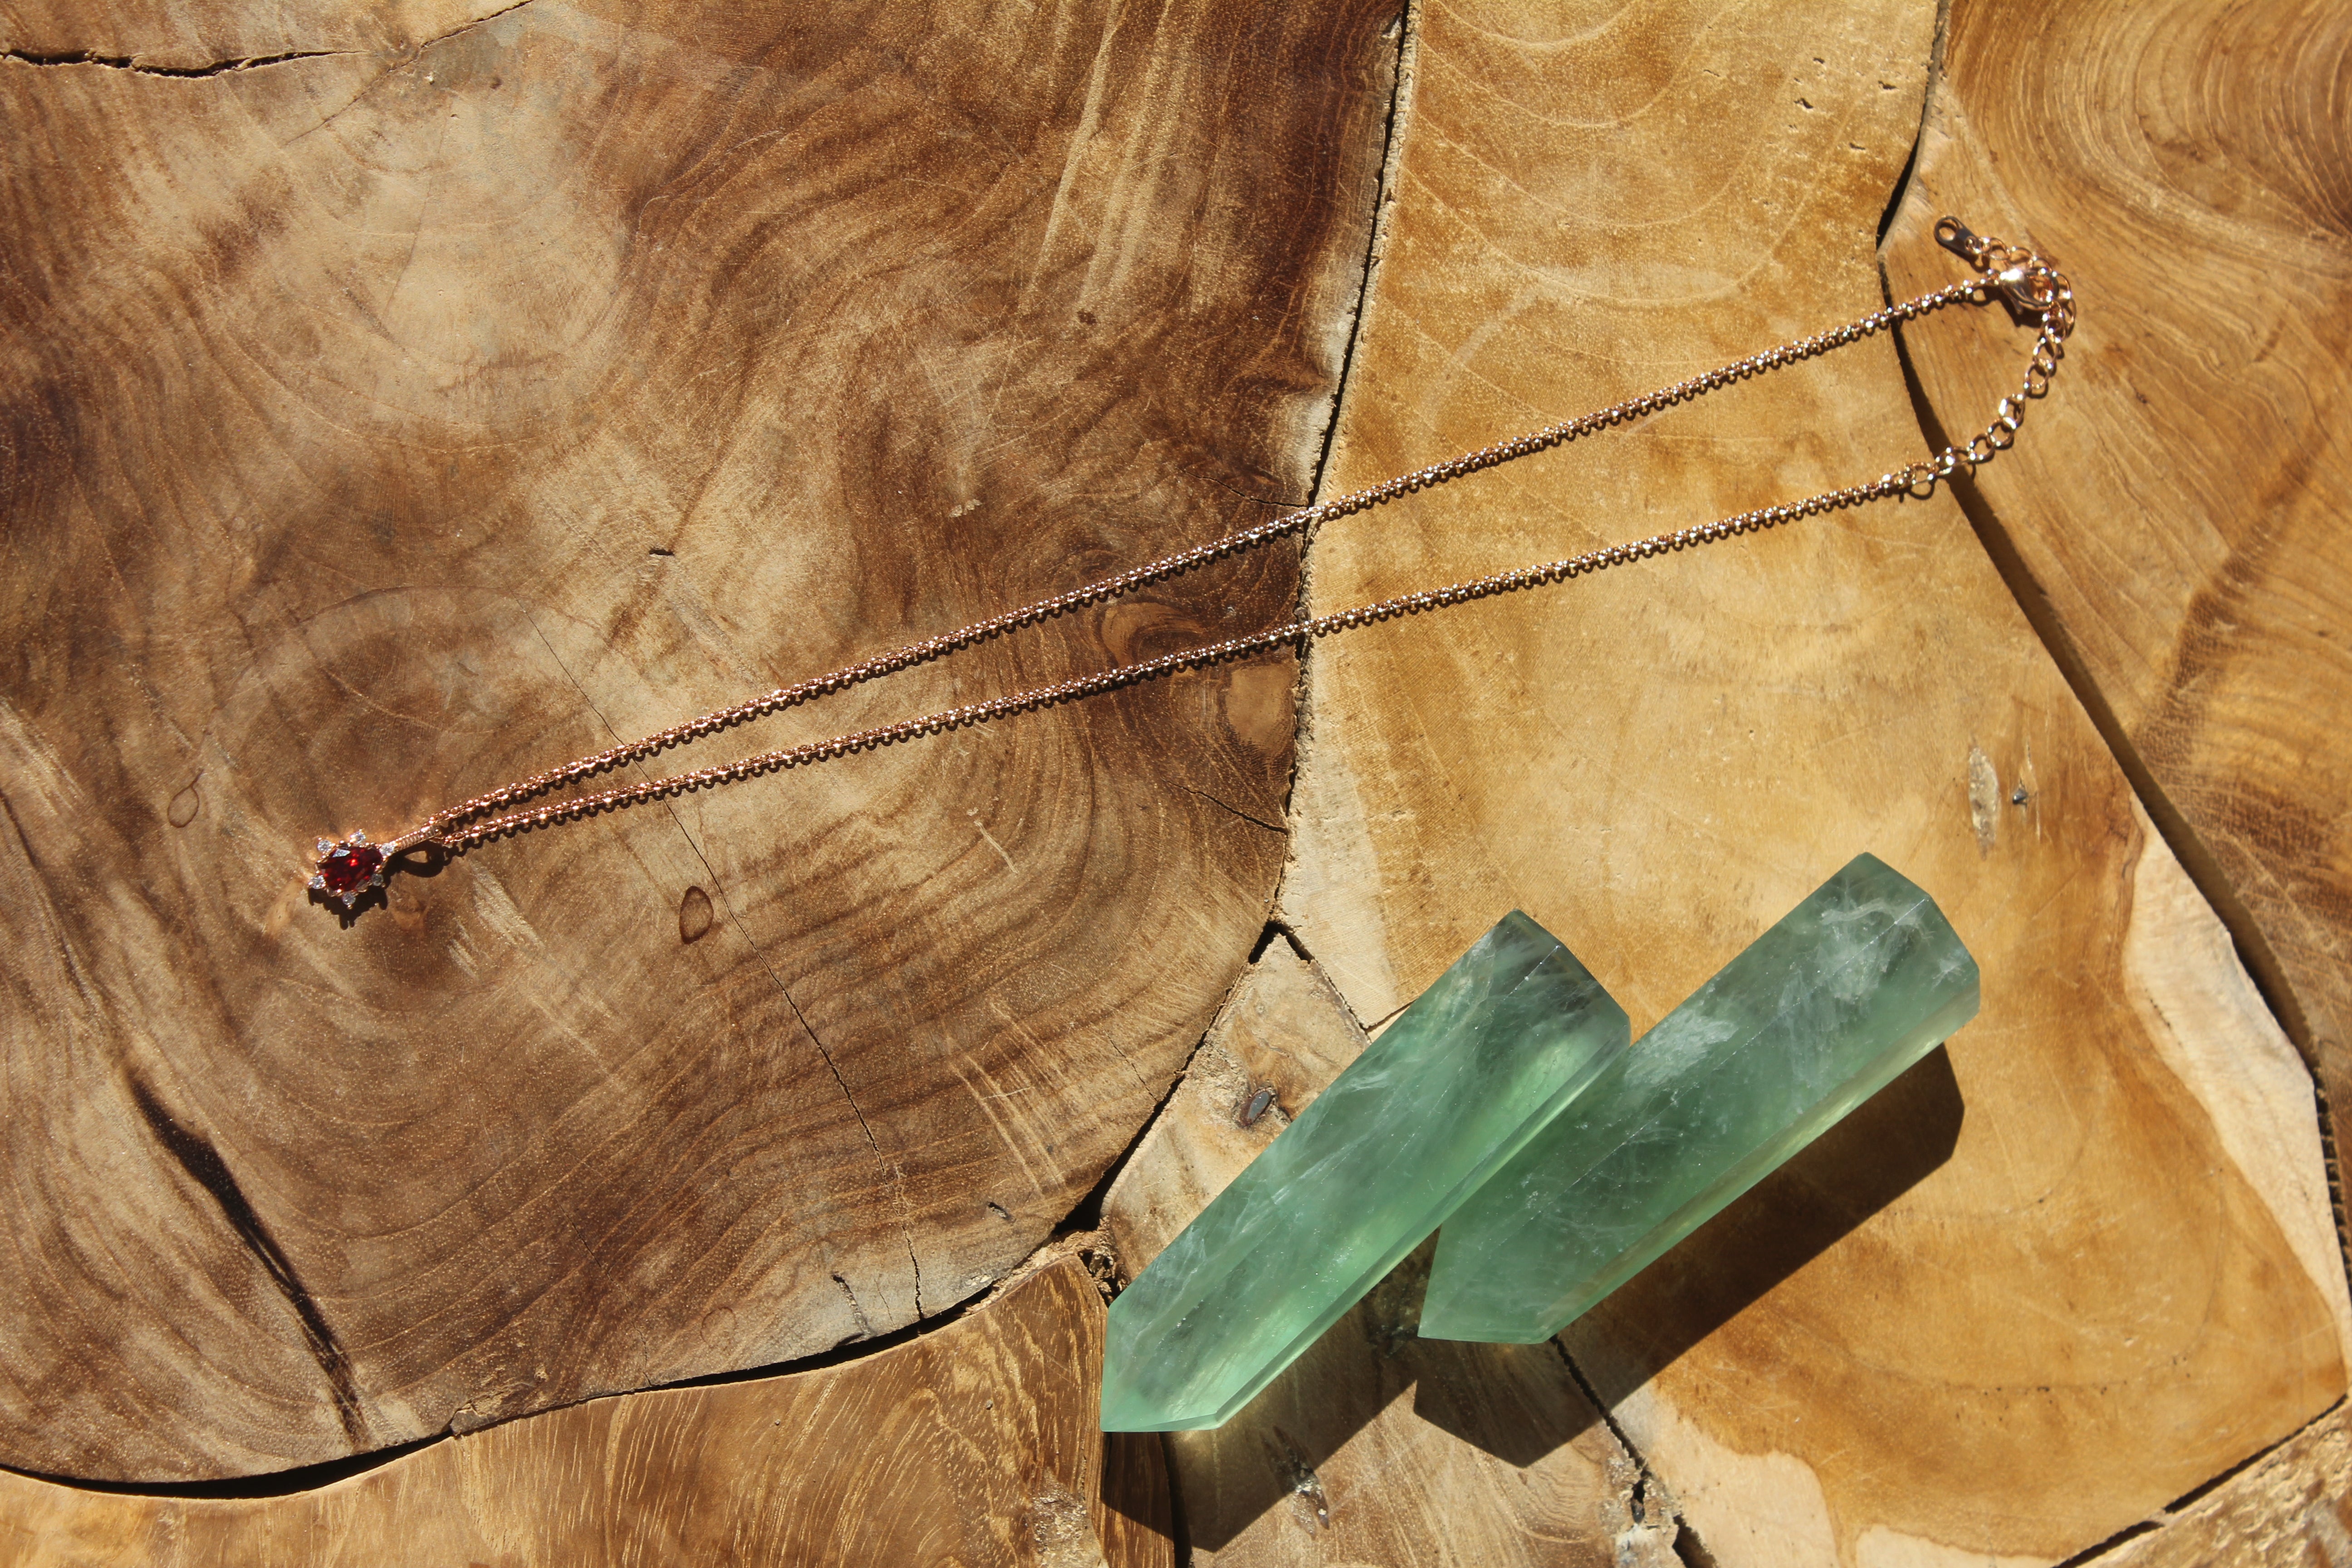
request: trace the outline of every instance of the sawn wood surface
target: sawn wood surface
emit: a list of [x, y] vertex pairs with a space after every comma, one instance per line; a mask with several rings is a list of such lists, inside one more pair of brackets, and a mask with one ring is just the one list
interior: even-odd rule
[[14, 1568], [238, 1568], [265, 1562], [325, 1568], [439, 1568], [476, 1562], [517, 1568], [602, 1563], [890, 1564], [904, 1568], [1162, 1568], [1171, 1561], [1164, 1500], [1112, 1490], [1118, 1508], [1103, 1504], [1106, 1440], [1094, 1426], [1103, 1319], [1097, 1287], [1076, 1258], [1048, 1266], [955, 1322], [914, 1341], [822, 1371], [604, 1399], [428, 1446], [334, 1485], [287, 1497], [194, 1500], [107, 1495], [0, 1473], [0, 1561]]
[[[2200, 882], [2220, 906], [2327, 1093], [2338, 1150], [2352, 1139], [2352, 441], [2342, 412], [2352, 377], [2352, 16], [2336, 4], [2196, 0], [2042, 6], [2006, 0], [1959, 0], [1928, 108], [1915, 183], [1884, 252], [1893, 286], [1907, 289], [1936, 268], [1926, 230], [1937, 212], [1963, 206], [2060, 256], [2084, 302], [2084, 329], [2034, 440], [1975, 478], [1979, 522]], [[1980, 332], [1920, 341], [1912, 360], [1933, 418], [1957, 428], [1993, 389]]]
[[[615, 1391], [794, 1358], [898, 1329], [987, 1289], [1083, 1201], [1164, 1095], [1263, 927], [1282, 861], [1295, 663], [1287, 655], [509, 841], [394, 880], [348, 921], [304, 891], [312, 838], [362, 828], [383, 837], [454, 799], [1253, 521], [1310, 487], [1356, 302], [1398, 47], [1385, 6], [599, 6], [536, 0], [434, 37], [406, 13], [265, 37], [233, 10], [0, 13], [0, 487], [9, 557], [0, 582], [0, 936], [12, 954], [1, 999], [0, 1463], [58, 1475], [164, 1480], [272, 1470]], [[1288, 611], [1296, 548], [1276, 548], [644, 765], [677, 771], [1202, 642]], [[158, 73], [213, 47], [344, 49], [194, 76]]]
[[[655, 1552], [732, 1520], [744, 1552], [1069, 1563], [1164, 1561], [1157, 1446], [1090, 1447], [1094, 1289], [1066, 1262], [909, 1345], [855, 1348], [985, 1292], [1103, 1195], [1104, 1238], [1130, 1275], [1400, 1007], [1512, 906], [1561, 935], [1644, 1028], [1859, 849], [1927, 887], [1985, 968], [1981, 1017], [1550, 1347], [1444, 1347], [1414, 1338], [1410, 1263], [1222, 1432], [1171, 1439], [1174, 1532], [1202, 1563], [1823, 1564], [2328, 1560], [2344, 1540], [2341, 1419], [2352, 1320], [2311, 1072], [2341, 1082], [2347, 676], [2342, 555], [2343, 19], [2323, 6], [1639, 4], [707, 7], [46, 4], [0, 8], [0, 706], [1, 1464], [0, 1524], [25, 1561], [143, 1563], [263, 1541], [338, 1550], [446, 1514], [451, 1552]], [[1256, 663], [500, 844], [415, 875], [346, 923], [301, 889], [314, 835], [396, 829], [448, 799], [1260, 518], [1648, 389], [1957, 276], [1924, 226], [1947, 208], [2070, 267], [2085, 322], [2054, 394], [1973, 489], [1807, 523], [1348, 636]], [[1304, 556], [1306, 600], [1328, 610], [1866, 479], [1983, 423], [2026, 342], [1996, 310], [1937, 320], [1325, 530]], [[665, 772], [1170, 650], [1289, 614], [1303, 557], [1276, 549], [661, 761]], [[456, 1433], [333, 1488], [245, 1501], [89, 1494], [61, 1480], [241, 1475]], [[649, 1385], [839, 1349], [823, 1371], [713, 1387]]]
[[[1815, 521], [1334, 640], [1312, 657], [1283, 915], [1360, 1021], [1387, 1017], [1514, 906], [1563, 939], [1645, 1029], [1857, 851], [1870, 850], [1933, 893], [1983, 968], [1983, 1012], [1938, 1054], [1567, 1332], [1568, 1352], [1717, 1564], [2055, 1563], [2088, 1550], [2311, 1421], [2342, 1397], [2352, 1332], [2308, 1077], [1953, 499], [1942, 494]], [[1883, 302], [1875, 235], [1917, 133], [1937, 19], [1933, 5], [1559, 6], [1497, 0], [1427, 6], [1408, 59], [1409, 108], [1326, 488], [1339, 491], [1859, 317]], [[1894, 343], [1881, 337], [1614, 433], [1433, 492], [1318, 540], [1308, 578], [1318, 610], [1628, 539], [1875, 477], [1926, 450]], [[2014, 383], [2029, 340], [1992, 310], [1905, 330], [1906, 342], [1963, 343]], [[2064, 440], [2037, 405], [2020, 446]]]

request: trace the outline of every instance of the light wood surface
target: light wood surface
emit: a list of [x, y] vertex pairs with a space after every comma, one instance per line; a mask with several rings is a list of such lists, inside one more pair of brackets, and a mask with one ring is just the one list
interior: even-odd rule
[[1149, 1495], [1104, 1491], [1105, 1438], [1095, 1427], [1103, 1314], [1097, 1285], [1073, 1257], [1045, 1268], [963, 1318], [911, 1342], [822, 1371], [604, 1399], [431, 1445], [338, 1483], [289, 1496], [204, 1500], [102, 1494], [0, 1473], [0, 1561], [14, 1568], [225, 1568], [260, 1563], [412, 1568], [491, 1562], [504, 1568], [593, 1563], [997, 1564], [1059, 1568], [1160, 1568], [1172, 1562], [1172, 1542]]
[[[0, 1471], [0, 1563], [790, 1561], [1014, 1563], [1283, 1564], [2327, 1563], [2349, 1553], [2343, 1404], [2352, 1321], [2311, 1071], [2347, 1112], [2345, 446], [2326, 411], [2343, 368], [2345, 19], [2321, 5], [1716, 4], [954, 8], [32, 2], [0, 11], [0, 1465], [92, 1479], [235, 1476], [455, 1432], [336, 1484], [241, 1500], [106, 1494]], [[2056, 393], [1979, 484], [1376, 628], [1255, 664], [504, 844], [416, 877], [346, 925], [301, 892], [315, 833], [397, 827], [449, 798], [1150, 555], [1726, 362], [1957, 275], [1923, 226], [1940, 209], [2051, 246], [2084, 294], [2084, 329]], [[1516, 905], [1563, 936], [1644, 1028], [1858, 849], [1935, 892], [1987, 973], [1980, 1019], [1549, 1347], [1421, 1342], [1412, 1259], [1221, 1432], [1106, 1443], [1092, 1430], [1101, 1303], [1087, 1270], [1134, 1272], [1475, 936]], [[1996, 310], [1884, 340], [1328, 529], [1305, 557], [1307, 601], [1328, 610], [1867, 479], [1981, 421], [2025, 348]], [[1288, 614], [1301, 589], [1299, 552], [1274, 551], [667, 759], [665, 772], [1160, 652]], [[820, 1369], [688, 1389], [648, 1385], [823, 1352]], [[882, 1351], [858, 1345], [996, 1290], [956, 1322]], [[1068, 1233], [1122, 1154], [1096, 1237]]]
[[[2307, 1088], [2273, 1074], [2277, 1034], [2220, 940], [2128, 934], [2180, 885], [2116, 764], [1950, 499], [1830, 519], [1337, 640], [1312, 656], [1285, 915], [1360, 1018], [1378, 1019], [1408, 1000], [1501, 912], [1517, 905], [1565, 939], [1645, 1028], [1854, 852], [1871, 849], [1934, 893], [1985, 970], [1983, 1015], [1868, 1111], [1858, 1134], [1821, 1143], [1568, 1333], [1565, 1343], [1716, 1563], [2054, 1562], [2088, 1548], [2327, 1409], [2346, 1386], [2344, 1275], [2311, 1242], [2327, 1225]], [[1933, 5], [1568, 8], [1494, 4], [1430, 5], [1418, 32], [1400, 164], [1327, 484], [1339, 490], [1859, 316], [1880, 302], [1874, 230], [1915, 137], [1937, 16]], [[1894, 347], [1877, 340], [1607, 437], [1433, 493], [1318, 542], [1309, 577], [1320, 608], [1696, 521], [1879, 474], [1921, 450]], [[2214, 1108], [2243, 1090], [2265, 1107], [2249, 1125], [2305, 1128], [2285, 1171]], [[2178, 988], [2208, 999], [2200, 1054], [2168, 1051], [2158, 1016]], [[2012, 375], [2025, 344], [1997, 343]]]
[[[2035, 415], [2038, 437], [1977, 477], [1978, 518], [2182, 850], [2224, 912], [2328, 1092], [2339, 1149], [2352, 1133], [2352, 443], [2339, 409], [2352, 384], [2352, 126], [2342, 96], [2352, 62], [2352, 15], [2323, 0], [2241, 5], [2209, 0], [2042, 5], [2002, 0], [1958, 0], [1907, 203], [1884, 249], [1888, 276], [1903, 289], [1937, 267], [1926, 230], [1937, 212], [1961, 206], [2053, 249], [2086, 305], [2063, 395]], [[1913, 357], [1929, 411], [1948, 426], [1985, 400], [1995, 378], [1979, 332], [1920, 341]]]
[[2293, 1568], [2352, 1562], [2352, 1410], [2341, 1407], [2210, 1491], [2181, 1500], [2102, 1559], [2103, 1568]]
[[[0, 491], [8, 513], [0, 684], [0, 930], [16, 958], [0, 998], [6, 1296], [0, 1310], [0, 1461], [52, 1474], [165, 1479], [266, 1471], [619, 1390], [801, 1356], [897, 1329], [986, 1290], [1082, 1201], [1160, 1100], [1263, 927], [1281, 863], [1295, 665], [1285, 656], [502, 843], [392, 886], [348, 923], [303, 891], [316, 834], [399, 829], [453, 799], [1254, 521], [1310, 486], [1360, 279], [1397, 46], [1381, 6], [602, 7], [541, 0], [426, 42], [425, 9], [326, 27], [322, 56], [187, 79], [103, 63], [0, 62]], [[1297, 552], [1276, 548], [647, 764], [671, 772], [1193, 644], [1279, 616], [1294, 602]], [[310, 14], [51, 6], [5, 18], [7, 49], [163, 58], [293, 47]]]
[[1432, 1248], [1424, 1247], [1376, 1289], [1261, 1394], [1218, 1430], [1170, 1435], [1168, 1453], [1197, 1568], [1339, 1568], [1343, 1565], [1479, 1563], [1496, 1568], [1680, 1568], [1674, 1504], [1608, 1429], [1555, 1346], [1475, 1345], [1421, 1340], [1413, 1333]]
[[1277, 937], [1242, 976], [1186, 1068], [1184, 1079], [1144, 1135], [1105, 1198], [1102, 1220], [1124, 1279], [1132, 1279], [1361, 1051], [1365, 1037], [1318, 967]]

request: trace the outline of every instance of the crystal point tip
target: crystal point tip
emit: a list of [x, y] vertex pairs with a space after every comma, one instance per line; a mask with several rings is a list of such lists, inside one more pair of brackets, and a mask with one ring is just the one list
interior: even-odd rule
[[1110, 1305], [1100, 1414], [1104, 1430], [1178, 1430], [1217, 1426], [1243, 1406], [1423, 1239], [1504, 1160], [1626, 1046], [1627, 1017], [1567, 949], [1526, 915], [1514, 911], [1482, 938], [1316, 1099]]

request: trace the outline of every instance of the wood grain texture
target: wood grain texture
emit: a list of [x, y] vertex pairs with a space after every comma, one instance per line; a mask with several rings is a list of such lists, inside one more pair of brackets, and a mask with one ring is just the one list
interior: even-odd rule
[[[2352, 363], [2352, 15], [2322, 0], [2246, 6], [2204, 0], [2042, 7], [1990, 0], [1956, 3], [1912, 187], [1884, 258], [1897, 289], [1930, 272], [1934, 214], [1961, 208], [2053, 249], [2086, 303], [2062, 395], [2036, 414], [2037, 438], [1977, 478], [1979, 517], [2103, 717], [2249, 953], [2327, 1090], [2339, 1150], [2352, 1142], [2352, 438], [2343, 416]], [[1996, 368], [1976, 332], [1921, 341], [1913, 362], [1933, 416], [1949, 426], [1987, 396]]]
[[[1871, 849], [1934, 893], [1985, 970], [1984, 1012], [1948, 1047], [1570, 1331], [1565, 1342], [1716, 1563], [2061, 1561], [2298, 1428], [2341, 1395], [2348, 1324], [2341, 1270], [2312, 1254], [2325, 1226], [2308, 1084], [2275, 1074], [2277, 1035], [2212, 928], [2179, 935], [2178, 867], [2136, 816], [2132, 791], [1953, 502], [1944, 498], [1854, 513], [1338, 639], [1313, 654], [1284, 913], [1361, 1018], [1407, 1002], [1503, 911], [1517, 905], [1564, 938], [1645, 1028], [1854, 853]], [[1327, 484], [1336, 491], [1614, 400], [1875, 307], [1874, 230], [1913, 143], [1936, 17], [1932, 5], [1538, 6], [1496, 2], [1430, 5], [1412, 57], [1400, 163]], [[1922, 449], [1895, 350], [1877, 340], [1617, 435], [1443, 489], [1317, 542], [1311, 596], [1327, 608], [1629, 538], [1876, 475]], [[2183, 987], [2206, 1000], [2194, 1050], [2160, 1038], [2167, 997]]]
[[[826, 1351], [971, 1299], [1036, 1247], [1135, 1136], [1246, 958], [1279, 874], [1296, 671], [1280, 658], [505, 843], [390, 886], [387, 904], [341, 923], [305, 897], [307, 846], [320, 831], [389, 831], [498, 783], [1216, 533], [1309, 488], [1359, 288], [1396, 55], [1385, 6], [1246, 7], [603, 6], [539, 0], [432, 39], [425, 8], [328, 29], [336, 53], [186, 79], [99, 63], [0, 65], [0, 482], [7, 557], [0, 577], [0, 931], [9, 945], [0, 1049], [10, 1113], [0, 1134], [0, 1462], [57, 1475], [167, 1479], [261, 1472], [619, 1390]], [[1297, 559], [1273, 550], [661, 761], [674, 770], [1203, 641], [1288, 610]], [[54, 6], [8, 13], [10, 49], [179, 59], [302, 44], [230, 8]]]
[[2326, 1568], [2352, 1561], [2352, 1409], [2341, 1406], [2218, 1487], [2168, 1509], [2150, 1530], [2121, 1543], [2099, 1560], [2103, 1568]]
[[415, 1568], [684, 1563], [1157, 1568], [1172, 1563], [1171, 1537], [1103, 1505], [1104, 1439], [1094, 1425], [1104, 1317], [1098, 1289], [1073, 1258], [1044, 1268], [956, 1322], [909, 1342], [823, 1371], [600, 1400], [431, 1445], [331, 1486], [286, 1497], [201, 1500], [104, 1494], [0, 1473], [0, 1561], [14, 1568], [208, 1568], [266, 1563]]
[[1139, 1143], [1105, 1198], [1101, 1220], [1124, 1279], [1132, 1279], [1363, 1049], [1364, 1036], [1318, 967], [1277, 939], [1244, 973], [1186, 1067], [1184, 1079]]
[[[1675, 1568], [1673, 1508], [1607, 1428], [1555, 1348], [1422, 1342], [1414, 1332], [1433, 1247], [1424, 1245], [1221, 1429], [1167, 1435], [1167, 1451], [1194, 1568], [1316, 1568], [1319, 1565], [1478, 1563], [1484, 1568]], [[1316, 964], [1276, 941], [1240, 981], [1169, 1102], [1106, 1197], [1103, 1219], [1124, 1278], [1132, 1279], [1363, 1047], [1363, 1035]], [[1255, 1119], [1245, 1120], [1252, 1100], [1270, 1089], [1275, 1100]]]
[[1223, 1428], [1169, 1435], [1168, 1455], [1197, 1568], [1318, 1568], [1370, 1563], [1416, 1567], [1470, 1563], [1496, 1568], [1678, 1568], [1679, 1523], [1671, 1498], [1649, 1479], [1602, 1421], [1555, 1346], [1477, 1345], [1418, 1339], [1414, 1331], [1433, 1246], [1405, 1261]]
[[226, 0], [114, 0], [101, 7], [84, 0], [12, 0], [0, 13], [0, 51], [26, 63], [103, 63], [155, 74], [224, 73], [254, 68], [257, 63], [341, 54], [393, 56], [416, 50], [518, 7], [515, 0], [381, 0], [362, 7], [324, 0], [286, 0], [262, 8]]

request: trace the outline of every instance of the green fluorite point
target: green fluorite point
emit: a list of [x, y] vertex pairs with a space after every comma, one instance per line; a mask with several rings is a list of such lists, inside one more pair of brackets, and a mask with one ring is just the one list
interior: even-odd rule
[[1211, 1428], [1224, 1422], [1358, 1300], [1627, 1046], [1628, 1018], [1570, 953], [1526, 915], [1515, 911], [1485, 935], [1344, 1071], [1114, 1301], [1109, 1309], [1101, 1411], [1105, 1431]]
[[1979, 969], [1929, 896], [1873, 857], [1857, 857], [1615, 1061], [1444, 1225], [1420, 1322], [1423, 1338], [1533, 1343], [1551, 1337], [1972, 1018], [1979, 1007]]

